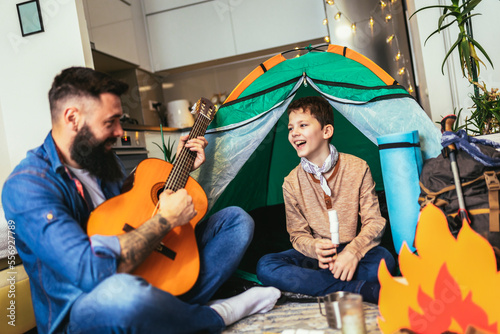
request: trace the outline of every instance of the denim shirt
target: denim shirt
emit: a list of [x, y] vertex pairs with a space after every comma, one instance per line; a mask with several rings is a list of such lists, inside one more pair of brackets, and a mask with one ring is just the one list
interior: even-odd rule
[[[72, 305], [79, 296], [90, 291], [106, 278], [116, 273], [120, 249], [117, 236], [94, 236], [90, 239], [86, 233], [86, 225], [90, 212], [89, 207], [78, 186], [79, 182], [72, 177], [59, 158], [55, 143], [50, 132], [41, 146], [28, 152], [26, 157], [14, 170], [5, 182], [2, 193], [2, 201], [7, 221], [12, 220], [15, 225], [16, 246], [29, 276], [33, 305], [39, 333], [56, 332], [62, 331]], [[111, 183], [99, 181], [104, 194], [108, 199], [119, 194], [123, 181]]]

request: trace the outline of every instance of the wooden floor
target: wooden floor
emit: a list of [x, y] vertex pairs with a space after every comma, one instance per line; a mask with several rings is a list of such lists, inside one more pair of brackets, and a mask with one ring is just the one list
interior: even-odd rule
[[[224, 334], [235, 333], [281, 333], [286, 330], [300, 329], [311, 330], [318, 330], [318, 334], [322, 332], [326, 334], [333, 333], [341, 333], [341, 330], [337, 330], [329, 328], [325, 317], [320, 314], [318, 304], [313, 302], [307, 303], [288, 302], [282, 305], [278, 305], [272, 310], [265, 314], [257, 314], [243, 319], [229, 327], [223, 332]], [[364, 308], [367, 333], [371, 334], [380, 333], [377, 323], [377, 317], [379, 314], [377, 305], [368, 303], [364, 303]]]

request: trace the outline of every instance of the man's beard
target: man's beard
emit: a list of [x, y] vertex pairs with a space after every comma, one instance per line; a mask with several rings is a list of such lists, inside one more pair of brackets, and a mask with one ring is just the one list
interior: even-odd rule
[[120, 165], [115, 155], [112, 150], [106, 151], [106, 144], [116, 142], [116, 138], [108, 138], [101, 142], [96, 138], [86, 123], [84, 125], [75, 137], [70, 149], [70, 157], [81, 167], [100, 179], [104, 181], [117, 181], [123, 178], [123, 173]]

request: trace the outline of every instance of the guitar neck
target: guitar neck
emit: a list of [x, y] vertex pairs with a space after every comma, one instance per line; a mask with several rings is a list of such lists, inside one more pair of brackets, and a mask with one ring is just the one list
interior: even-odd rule
[[[175, 191], [184, 188], [195, 161], [197, 153], [192, 151], [185, 147], [184, 146], [175, 161], [172, 170], [166, 182], [165, 188]], [[203, 114], [199, 114], [189, 134], [188, 140], [204, 135], [208, 126], [212, 120]]]

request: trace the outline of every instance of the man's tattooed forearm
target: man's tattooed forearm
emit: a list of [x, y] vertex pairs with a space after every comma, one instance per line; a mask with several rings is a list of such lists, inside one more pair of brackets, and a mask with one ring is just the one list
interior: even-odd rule
[[161, 215], [159, 218], [159, 223], [164, 226], [165, 226], [169, 225], [168, 221], [163, 217]]
[[119, 236], [121, 251], [121, 256], [118, 268], [118, 272], [131, 272], [148, 257], [150, 253], [156, 248], [163, 238], [172, 228], [170, 223], [163, 217], [158, 214], [138, 228], [125, 234]]

